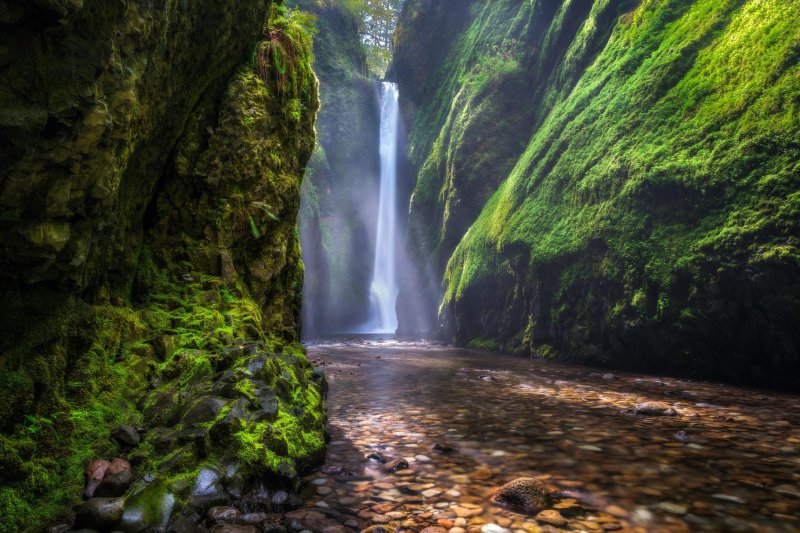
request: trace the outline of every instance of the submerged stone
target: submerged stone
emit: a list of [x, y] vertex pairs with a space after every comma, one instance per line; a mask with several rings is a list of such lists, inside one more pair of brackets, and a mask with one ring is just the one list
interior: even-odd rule
[[552, 498], [550, 492], [545, 484], [541, 481], [535, 478], [523, 477], [514, 480], [501, 487], [490, 500], [496, 504], [519, 512], [534, 515], [547, 508], [552, 505]]
[[677, 411], [668, 404], [664, 402], [644, 402], [635, 405], [634, 410], [635, 414], [638, 414], [652, 416], [673, 416], [677, 415]]

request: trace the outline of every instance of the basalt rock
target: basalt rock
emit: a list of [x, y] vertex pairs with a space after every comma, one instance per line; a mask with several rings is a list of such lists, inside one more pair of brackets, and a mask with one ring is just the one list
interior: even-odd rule
[[138, 445], [142, 439], [136, 429], [129, 425], [122, 425], [112, 430], [111, 435], [114, 439], [122, 445], [128, 447], [133, 447]]

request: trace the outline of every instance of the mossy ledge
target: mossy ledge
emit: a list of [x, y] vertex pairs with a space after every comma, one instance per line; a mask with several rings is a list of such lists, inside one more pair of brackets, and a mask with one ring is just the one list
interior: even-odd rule
[[324, 454], [324, 378], [309, 364], [298, 341], [303, 273], [296, 224], [303, 170], [314, 146], [318, 86], [312, 70], [310, 19], [271, 1], [216, 2], [26, 2], [4, 2], [0, 56], [0, 161], [2, 169], [0, 237], [0, 320], [5, 327], [0, 352], [0, 531], [36, 530], [61, 515], [81, 496], [87, 462], [123, 453], [109, 436], [117, 424], [144, 428], [144, 441], [128, 454], [136, 479], [126, 500], [157, 527], [168, 502], [172, 521], [209, 503], [195, 497], [198, 479], [216, 476], [232, 499], [238, 482], [242, 491], [255, 490], [254, 480], [291, 487], [299, 472], [317, 463]]

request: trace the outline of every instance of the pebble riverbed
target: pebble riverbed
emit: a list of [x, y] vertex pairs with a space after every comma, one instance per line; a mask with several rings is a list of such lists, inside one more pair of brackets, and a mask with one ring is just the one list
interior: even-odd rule
[[[609, 372], [429, 344], [375, 339], [308, 344], [309, 358], [324, 368], [329, 382], [329, 428], [332, 436], [325, 466], [306, 478], [305, 505], [289, 515], [308, 530], [329, 533], [367, 530], [371, 532], [488, 533], [555, 531], [800, 531], [800, 397], [679, 379]], [[504, 483], [523, 476], [541, 479], [555, 491], [553, 508], [535, 519], [491, 505], [490, 496]], [[663, 402], [675, 408], [674, 416], [634, 415], [633, 407], [644, 402]], [[409, 466], [392, 472], [382, 461], [405, 459]]]

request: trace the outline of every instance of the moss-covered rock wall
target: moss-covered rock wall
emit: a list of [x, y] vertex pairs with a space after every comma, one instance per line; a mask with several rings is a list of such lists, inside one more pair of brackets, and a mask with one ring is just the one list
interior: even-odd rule
[[[753, 382], [796, 381], [800, 367], [798, 238], [797, 213], [800, 124], [798, 120], [798, 11], [786, 3], [720, 0], [617, 2], [504, 1], [462, 2], [451, 11], [435, 3], [411, 0], [404, 10], [397, 36], [396, 73], [412, 124], [409, 152], [417, 172], [408, 241], [419, 248], [419, 271], [430, 271], [442, 288], [437, 302], [439, 332], [459, 343], [624, 367], [680, 372]], [[439, 50], [438, 55], [422, 59], [423, 50]]]
[[[309, 19], [271, 2], [77, 2], [8, 0], [0, 8], [0, 288], [4, 329], [0, 352], [0, 531], [38, 528], [80, 496], [88, 461], [121, 453], [131, 461], [136, 480], [127, 501], [134, 503], [154, 491], [172, 504], [173, 517], [203, 510], [192, 494], [193, 476], [216, 476], [246, 484], [255, 476], [281, 484], [318, 459], [324, 448], [323, 384], [298, 345], [303, 274], [296, 220], [303, 172], [314, 146], [318, 87], [312, 64]], [[143, 444], [126, 453], [108, 435], [118, 423], [141, 428]]]
[[306, 280], [303, 311], [303, 333], [307, 336], [344, 330], [366, 320], [374, 254], [374, 229], [377, 217], [379, 166], [379, 84], [370, 77], [359, 35], [357, 14], [347, 8], [347, 3], [336, 0], [314, 1], [298, 0], [293, 4], [317, 16], [317, 31], [314, 42], [315, 63], [314, 68], [320, 80], [321, 107], [317, 123], [318, 145], [308, 167], [302, 196], [303, 202], [300, 219], [304, 262], [310, 274]]

